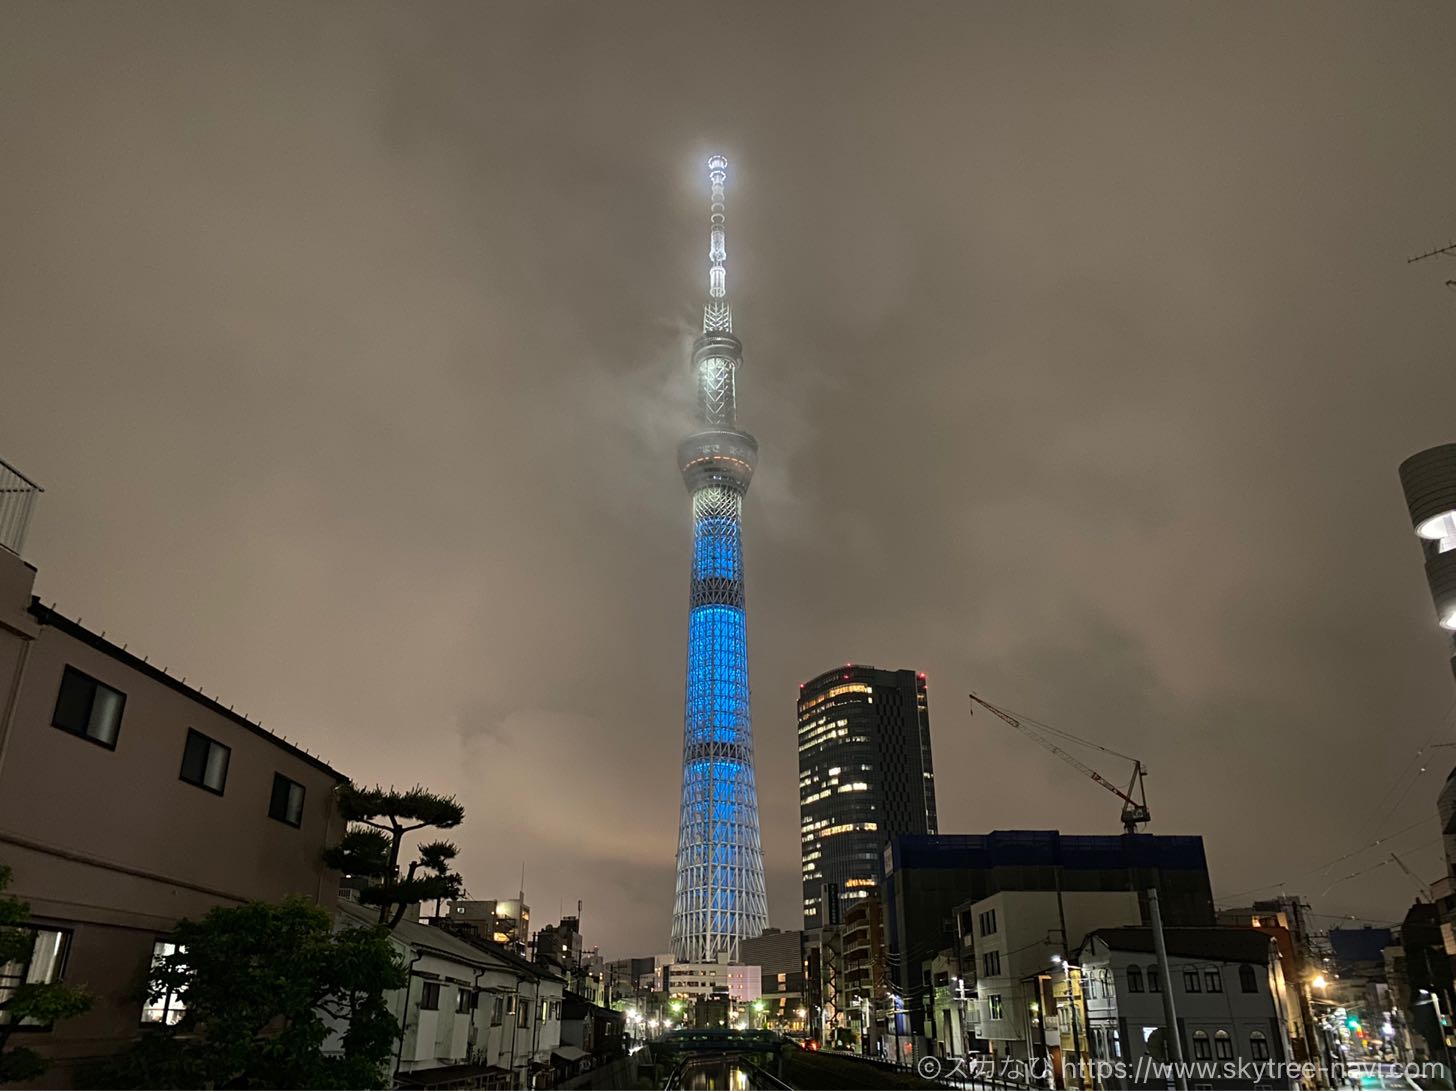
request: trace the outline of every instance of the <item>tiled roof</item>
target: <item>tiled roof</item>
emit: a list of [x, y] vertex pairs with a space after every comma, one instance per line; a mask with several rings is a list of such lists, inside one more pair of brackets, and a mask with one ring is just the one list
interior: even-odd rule
[[[1174, 927], [1164, 929], [1165, 945], [1169, 956], [1201, 958], [1232, 962], [1266, 963], [1270, 956], [1271, 936], [1256, 929], [1231, 927], [1223, 928]], [[1083, 948], [1095, 938], [1113, 950], [1151, 954], [1155, 949], [1151, 928], [1119, 927], [1094, 930], [1087, 935]]]

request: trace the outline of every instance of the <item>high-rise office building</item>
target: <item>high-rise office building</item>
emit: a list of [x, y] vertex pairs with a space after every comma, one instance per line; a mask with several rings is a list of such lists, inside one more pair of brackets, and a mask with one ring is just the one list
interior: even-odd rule
[[1456, 673], [1456, 444], [1446, 444], [1413, 454], [1400, 465], [1399, 474], [1413, 527], [1423, 547], [1427, 580], [1440, 626], [1450, 633], [1449, 643], [1452, 670]]
[[937, 820], [925, 674], [909, 670], [883, 670], [869, 666], [847, 665], [822, 674], [802, 685], [797, 705], [804, 925], [807, 929], [838, 920], [825, 898], [837, 896], [843, 908], [870, 895], [880, 880], [884, 844], [896, 835], [937, 833]]
[[740, 513], [756, 462], [757, 442], [736, 423], [736, 371], [743, 357], [727, 297], [724, 196], [727, 162], [715, 155], [708, 162], [710, 187], [709, 279], [702, 334], [694, 344], [693, 363], [697, 392], [697, 430], [679, 444], [679, 466], [690, 495], [694, 523], [684, 727], [684, 759], [672, 946], [679, 963], [712, 963], [722, 955], [737, 961], [741, 940], [758, 934], [768, 924], [750, 718]]

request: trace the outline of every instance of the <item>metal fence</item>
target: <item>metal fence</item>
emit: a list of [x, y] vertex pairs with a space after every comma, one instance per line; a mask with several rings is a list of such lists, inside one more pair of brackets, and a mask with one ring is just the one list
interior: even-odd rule
[[37, 495], [44, 490], [5, 461], [0, 460], [0, 546], [16, 554], [22, 552], [27, 531]]

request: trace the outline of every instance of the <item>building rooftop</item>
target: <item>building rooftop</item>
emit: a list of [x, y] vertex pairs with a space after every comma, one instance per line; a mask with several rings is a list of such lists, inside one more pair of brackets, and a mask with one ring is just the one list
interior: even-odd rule
[[1391, 928], [1366, 926], [1359, 928], [1333, 928], [1328, 931], [1328, 937], [1335, 959], [1342, 963], [1383, 962], [1384, 949], [1395, 944], [1395, 937]]
[[109, 656], [130, 668], [206, 707], [211, 711], [231, 721], [343, 783], [350, 779], [315, 755], [267, 730], [260, 725], [143, 659], [58, 612], [54, 606], [45, 606], [38, 597], [33, 597], [28, 611], [40, 625], [62, 632]]
[[[393, 930], [393, 935], [403, 943], [475, 966], [509, 968], [541, 980], [561, 982], [561, 978], [496, 944], [471, 938], [444, 928], [403, 919]], [[338, 910], [361, 924], [369, 925], [377, 922], [377, 911], [358, 903], [340, 900]]]
[[[1233, 962], [1266, 963], [1269, 959], [1272, 939], [1268, 934], [1252, 928], [1196, 928], [1176, 927], [1164, 929], [1165, 946], [1170, 957], [1191, 957]], [[1082, 948], [1098, 939], [1111, 950], [1153, 954], [1155, 947], [1151, 928], [1138, 927], [1099, 928], [1087, 934]]]
[[1101, 835], [1064, 834], [1054, 830], [999, 830], [984, 834], [901, 835], [893, 838], [885, 858], [890, 871], [919, 868], [936, 869], [1055, 866], [1076, 870], [1121, 869], [1129, 866], [1201, 870], [1207, 869], [1202, 836], [1192, 835], [1117, 834]]

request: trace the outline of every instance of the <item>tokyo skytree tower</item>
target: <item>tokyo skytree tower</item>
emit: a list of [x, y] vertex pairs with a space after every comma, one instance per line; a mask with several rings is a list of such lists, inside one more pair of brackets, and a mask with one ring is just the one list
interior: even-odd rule
[[710, 185], [709, 279], [702, 334], [695, 342], [692, 359], [696, 385], [698, 430], [680, 442], [678, 464], [692, 499], [693, 545], [684, 726], [684, 762], [672, 942], [675, 959], [685, 962], [712, 962], [721, 954], [736, 962], [742, 938], [757, 936], [768, 924], [750, 717], [740, 510], [756, 463], [757, 443], [736, 424], [735, 379], [743, 348], [734, 334], [726, 287], [725, 206], [726, 158], [714, 155], [708, 162]]

